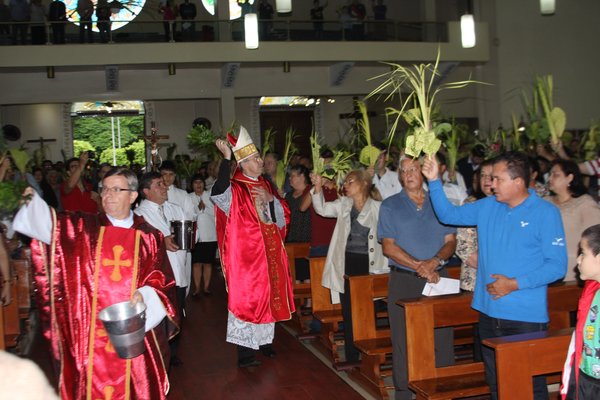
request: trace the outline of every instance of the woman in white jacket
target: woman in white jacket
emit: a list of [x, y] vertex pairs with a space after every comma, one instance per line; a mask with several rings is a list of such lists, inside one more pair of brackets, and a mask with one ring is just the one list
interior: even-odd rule
[[344, 275], [366, 275], [370, 273], [389, 273], [388, 260], [383, 256], [382, 247], [377, 241], [377, 225], [381, 198], [377, 190], [373, 188], [371, 178], [365, 170], [354, 170], [349, 173], [344, 181], [345, 196], [331, 202], [324, 202], [322, 191], [322, 177], [315, 175], [311, 176], [314, 187], [311, 192], [313, 207], [318, 214], [324, 217], [338, 217], [327, 255], [322, 285], [331, 290], [333, 301], [339, 295], [344, 322], [345, 348], [346, 363], [353, 363], [359, 361], [359, 352], [353, 344], [353, 340], [349, 288], [348, 281], [344, 281]]

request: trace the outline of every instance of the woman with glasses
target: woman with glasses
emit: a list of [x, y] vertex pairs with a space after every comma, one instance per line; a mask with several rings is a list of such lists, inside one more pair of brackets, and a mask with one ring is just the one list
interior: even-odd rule
[[583, 183], [583, 177], [576, 162], [568, 160], [558, 159], [553, 162], [550, 170], [549, 187], [551, 195], [544, 198], [559, 208], [563, 224], [567, 249], [568, 263], [565, 281], [572, 281], [576, 279], [575, 269], [577, 262], [579, 239], [586, 228], [600, 223], [600, 209], [592, 197], [587, 193], [587, 189]]
[[328, 251], [322, 283], [323, 286], [331, 290], [333, 299], [339, 295], [344, 323], [345, 351], [346, 363], [353, 364], [359, 361], [359, 352], [353, 343], [349, 288], [348, 280], [344, 280], [344, 275], [366, 275], [370, 273], [389, 273], [388, 260], [383, 256], [382, 247], [377, 241], [377, 227], [381, 198], [378, 191], [373, 186], [369, 174], [363, 170], [354, 170], [348, 174], [343, 185], [345, 196], [331, 202], [325, 202], [322, 189], [323, 185], [323, 177], [312, 174], [311, 179], [314, 187], [311, 191], [313, 207], [318, 214], [324, 217], [336, 217], [337, 221]]
[[[477, 272], [478, 247], [477, 242], [477, 229], [475, 227], [457, 228], [457, 238], [456, 255], [462, 260], [460, 279], [460, 289], [472, 292], [474, 291]], [[488, 160], [481, 163], [480, 168], [473, 174], [472, 193], [465, 201], [465, 203], [472, 202], [493, 195], [492, 186], [492, 174], [493, 164], [492, 160]]]

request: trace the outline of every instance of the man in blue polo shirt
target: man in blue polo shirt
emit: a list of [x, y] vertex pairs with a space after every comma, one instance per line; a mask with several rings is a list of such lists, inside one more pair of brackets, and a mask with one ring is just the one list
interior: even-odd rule
[[[393, 352], [393, 377], [396, 400], [412, 400], [412, 393], [408, 388], [406, 349], [406, 326], [404, 309], [396, 304], [397, 300], [420, 297], [426, 282], [438, 282], [441, 276], [447, 276], [447, 272], [443, 267], [447, 259], [451, 257], [456, 247], [455, 229], [441, 224], [436, 217], [424, 187], [419, 160], [409, 158], [401, 159], [399, 172], [403, 190], [399, 193], [387, 198], [381, 205], [378, 224], [378, 240], [382, 242], [384, 255], [390, 259], [390, 276], [388, 294], [388, 312], [390, 323]], [[437, 366], [445, 366], [453, 364], [454, 360], [452, 328], [442, 328], [435, 331], [436, 361]]]
[[[530, 177], [529, 159], [525, 154], [518, 152], [508, 152], [494, 160], [492, 189], [495, 195], [458, 207], [454, 206], [446, 199], [438, 175], [438, 165], [436, 159], [426, 159], [422, 172], [429, 181], [431, 199], [436, 213], [442, 222], [454, 225], [476, 226], [478, 233], [478, 269], [472, 307], [480, 312], [479, 328], [481, 339], [545, 330], [549, 320], [547, 306], [547, 285], [564, 277], [568, 265], [562, 220], [558, 209], [552, 204], [537, 197], [534, 191], [528, 189]], [[493, 350], [484, 346], [482, 350], [487, 380], [492, 392], [492, 400], [497, 398], [495, 359]], [[534, 381], [534, 399], [548, 399], [545, 377], [536, 377]]]

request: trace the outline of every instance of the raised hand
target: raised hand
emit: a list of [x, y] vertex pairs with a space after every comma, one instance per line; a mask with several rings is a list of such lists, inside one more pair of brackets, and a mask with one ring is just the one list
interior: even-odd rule
[[437, 160], [431, 156], [426, 156], [422, 169], [422, 173], [429, 181], [433, 181], [439, 178], [439, 166]]
[[216, 146], [223, 155], [225, 159], [231, 159], [232, 150], [231, 149], [228, 144], [226, 140], [221, 139], [217, 139], [215, 143]]

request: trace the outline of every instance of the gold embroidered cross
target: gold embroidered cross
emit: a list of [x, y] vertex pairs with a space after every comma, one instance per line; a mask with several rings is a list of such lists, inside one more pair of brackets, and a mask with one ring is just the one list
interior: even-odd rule
[[[113, 353], [116, 351], [115, 350], [109, 338], [105, 347], [105, 351], [108, 352]], [[97, 335], [100, 337], [105, 337], [107, 336], [107, 332], [104, 328], [100, 328], [99, 330], [98, 328]]]
[[127, 259], [128, 260], [121, 260], [121, 256], [124, 250], [122, 246], [118, 245], [113, 247], [113, 252], [114, 258], [113, 260], [107, 259], [102, 259], [102, 266], [113, 266], [113, 270], [110, 276], [110, 280], [117, 282], [121, 280], [122, 276], [120, 271], [120, 267], [131, 267], [131, 260]]
[[[112, 386], [107, 386], [104, 388], [104, 400], [110, 400], [112, 399], [115, 388]], [[96, 399], [99, 400], [103, 400], [103, 399]]]

